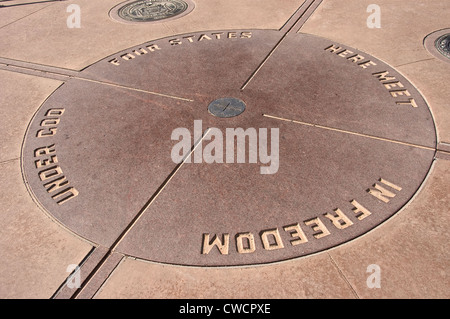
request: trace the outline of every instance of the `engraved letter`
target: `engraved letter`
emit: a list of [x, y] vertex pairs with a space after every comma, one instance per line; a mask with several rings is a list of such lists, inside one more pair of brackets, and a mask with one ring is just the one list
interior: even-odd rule
[[331, 220], [334, 226], [339, 229], [344, 229], [352, 225], [353, 225], [353, 223], [340, 209], [336, 209], [335, 212], [336, 216], [330, 213], [324, 214], [325, 217]]
[[299, 224], [297, 222], [297, 224], [289, 226], [286, 226], [285, 225], [284, 230], [290, 234], [292, 238], [297, 238], [290, 241], [293, 246], [294, 246], [308, 242], [308, 240], [302, 229], [301, 229]]
[[373, 73], [373, 77], [374, 76], [378, 78], [380, 82], [387, 81], [391, 81], [396, 80], [396, 78], [392, 76], [387, 76], [389, 73], [389, 71], [385, 71], [383, 72]]
[[309, 226], [311, 225], [311, 228], [315, 231], [317, 231], [317, 233], [313, 234], [314, 237], [318, 239], [330, 235], [330, 233], [323, 223], [319, 218], [315, 218], [307, 221], [304, 221], [305, 224]]
[[371, 61], [366, 61], [368, 62], [364, 62], [357, 64], [364, 69], [366, 69], [371, 66], [376, 66], [377, 64], [375, 62]]
[[62, 171], [60, 167], [58, 166], [53, 166], [43, 171], [39, 172], [39, 176], [41, 180], [42, 181], [47, 180], [54, 177], [62, 174]]
[[241, 32], [241, 38], [251, 38], [252, 36], [252, 32]]
[[117, 66], [120, 65], [120, 64], [117, 58], [113, 58], [112, 60], [108, 61], [110, 63]]
[[393, 82], [386, 83], [382, 84], [384, 85], [386, 89], [391, 90], [393, 88], [403, 88], [404, 86], [401, 82], [397, 81]]
[[202, 34], [198, 40], [199, 42], [205, 39], [210, 40], [212, 40], [208, 35], [204, 34]]
[[342, 49], [341, 47], [337, 47], [334, 45], [332, 45], [328, 47], [324, 49], [324, 50], [328, 51], [332, 53], [335, 53], [341, 51]]
[[371, 212], [364, 207], [355, 200], [354, 200], [350, 203], [355, 207], [352, 209], [356, 216], [359, 220], [362, 220], [372, 214], [371, 213]]
[[216, 36], [216, 39], [221, 39], [221, 34], [222, 36], [223, 32], [218, 32], [220, 33], [212, 33], [212, 35]]
[[154, 44], [150, 44], [152, 45], [148, 45], [146, 46], [147, 48], [150, 52], [154, 52], [156, 50], [161, 50], [161, 49], [158, 45]]
[[[395, 194], [376, 183], [372, 186], [376, 189], [368, 189], [367, 192], [373, 196], [386, 203], [387, 203], [391, 200], [388, 198], [392, 198], [396, 196], [396, 194]], [[402, 188], [383, 179], [381, 179], [378, 181], [398, 191], [402, 191]]]
[[145, 49], [141, 48], [140, 48], [136, 50], [133, 50], [133, 53], [137, 56], [143, 55], [148, 53]]
[[192, 43], [193, 41], [194, 43], [193, 38], [195, 38], [195, 35], [193, 35], [191, 36], [182, 37], [185, 39], [189, 39], [187, 40]]
[[404, 95], [408, 96], [412, 96], [411, 95], [408, 90], [404, 89], [402, 90], [396, 90], [390, 91], [390, 93], [392, 96], [393, 97], [404, 96]]
[[399, 105], [410, 105], [415, 108], [419, 107], [418, 106], [414, 99], [412, 98], [410, 99], [408, 100], [410, 101], [397, 101], [396, 104]]
[[[275, 250], [277, 249], [284, 248], [284, 246], [279, 233], [278, 229], [272, 229], [274, 230], [269, 230], [265, 231], [261, 234], [261, 238], [263, 243], [264, 249], [269, 250]], [[271, 244], [268, 236], [272, 236], [274, 239], [274, 243]]]
[[170, 42], [169, 43], [172, 45], [178, 45], [182, 44], [182, 41], [179, 39], [172, 39], [168, 41]]
[[130, 53], [128, 53], [121, 55], [121, 58], [125, 60], [130, 60], [135, 58], [135, 56]]
[[[243, 234], [238, 234], [236, 238], [237, 251], [241, 254], [252, 253], [255, 251], [255, 242], [254, 237], [252, 233], [241, 233]], [[244, 238], [248, 243], [247, 247], [245, 247], [243, 242]]]
[[59, 124], [60, 120], [61, 119], [55, 118], [56, 119], [51, 118], [53, 119], [43, 119], [45, 120], [41, 121], [41, 124], [40, 125], [44, 127], [49, 126], [54, 126]]
[[48, 132], [44, 132], [44, 129], [38, 130], [36, 136], [39, 138], [43, 137], [47, 137], [52, 136], [56, 134], [57, 128], [50, 128], [49, 127]]
[[50, 109], [46, 112], [45, 116], [55, 116], [59, 117], [63, 115], [65, 110], [64, 108], [60, 108], [58, 109]]
[[55, 144], [52, 144], [51, 146], [39, 148], [34, 151], [34, 156], [37, 157], [50, 154], [56, 152], [55, 148]]
[[338, 54], [339, 56], [344, 57], [345, 57], [349, 54], [354, 53], [354, 52], [347, 50], [344, 51]]
[[73, 198], [77, 196], [78, 196], [79, 193], [75, 188], [71, 187], [57, 194], [52, 196], [53, 199], [56, 200], [58, 205], [61, 205]]
[[52, 155], [48, 157], [50, 158], [40, 159], [36, 160], [35, 163], [36, 168], [40, 168], [44, 166], [47, 166], [58, 163], [58, 160], [56, 155]]
[[357, 55], [352, 56], [346, 59], [354, 63], [356, 63], [365, 59], [366, 58], [362, 56], [357, 54]]
[[66, 178], [65, 176], [62, 177], [48, 183], [44, 184], [44, 186], [46, 189], [48, 193], [50, 193], [60, 189], [61, 188], [65, 186], [69, 183]]
[[214, 236], [215, 239], [211, 242], [210, 241], [210, 234], [203, 234], [203, 241], [202, 254], [209, 254], [213, 247], [216, 245], [222, 255], [228, 255], [229, 245], [229, 239], [230, 235], [228, 234], [223, 234], [222, 237], [223, 238], [222, 243], [219, 239], [217, 235]]

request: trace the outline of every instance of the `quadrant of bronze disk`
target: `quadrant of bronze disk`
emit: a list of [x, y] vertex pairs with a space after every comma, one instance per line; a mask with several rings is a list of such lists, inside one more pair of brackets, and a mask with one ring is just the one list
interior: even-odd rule
[[[70, 80], [58, 89], [42, 106], [30, 124], [23, 150], [24, 173], [31, 192], [46, 210], [69, 229], [98, 244], [110, 246], [161, 187], [166, 186], [119, 244], [117, 252], [153, 261], [183, 265], [222, 266], [267, 263], [303, 256], [335, 246], [357, 237], [372, 229], [394, 214], [412, 198], [427, 175], [434, 156], [436, 137], [432, 116], [422, 96], [401, 74], [374, 57], [334, 41], [304, 34], [289, 35], [259, 70], [260, 65], [280, 39], [278, 31], [238, 30], [193, 33], [152, 41], [110, 56], [83, 70], [82, 75], [110, 85], [80, 80]], [[177, 128], [189, 133], [191, 147], [201, 131], [211, 128], [215, 138], [206, 138], [195, 151], [201, 163], [185, 163], [166, 185], [167, 178], [178, 167], [171, 157], [173, 148], [179, 141], [171, 138]], [[256, 162], [247, 154], [243, 163], [227, 163], [227, 151], [236, 152], [225, 147], [227, 130], [256, 131], [258, 147], [266, 143], [271, 163], [247, 137], [245, 150], [256, 149]], [[216, 117], [208, 111], [208, 105], [221, 98], [245, 102], [245, 111], [231, 118]], [[220, 144], [222, 138], [223, 163], [206, 163], [202, 152]], [[268, 166], [273, 167], [270, 174], [260, 174]]]

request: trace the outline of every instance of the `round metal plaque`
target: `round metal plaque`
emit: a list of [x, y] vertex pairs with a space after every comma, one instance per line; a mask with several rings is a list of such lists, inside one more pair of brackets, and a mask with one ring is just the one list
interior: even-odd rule
[[124, 5], [123, 3], [113, 8], [110, 13], [111, 17], [116, 20], [127, 23], [132, 23], [155, 22], [163, 20], [178, 18], [187, 14], [193, 10], [194, 5], [191, 1], [175, 0], [141, 0], [137, 1], [128, 2]]
[[445, 62], [450, 63], [450, 28], [447, 28], [433, 32], [425, 37], [424, 41], [424, 45], [428, 52], [440, 60]]
[[445, 34], [437, 39], [435, 45], [438, 51], [444, 56], [448, 58], [450, 58], [450, 34]]
[[[161, 263], [195, 266], [229, 266], [271, 263], [317, 253], [357, 238], [378, 226], [399, 211], [413, 198], [428, 174], [436, 153], [436, 133], [432, 115], [423, 96], [402, 74], [375, 57], [349, 46], [308, 34], [291, 34], [280, 44], [281, 32], [273, 30], [215, 30], [176, 35], [144, 43], [113, 54], [82, 70], [78, 77], [67, 80], [42, 105], [29, 124], [22, 150], [23, 175], [30, 192], [43, 209], [67, 228], [91, 242], [125, 255]], [[174, 154], [187, 161], [174, 161]]]
[[241, 114], [245, 111], [246, 107], [245, 103], [241, 100], [234, 98], [222, 98], [213, 101], [208, 107], [208, 111], [213, 115], [222, 118], [229, 118], [237, 116]]

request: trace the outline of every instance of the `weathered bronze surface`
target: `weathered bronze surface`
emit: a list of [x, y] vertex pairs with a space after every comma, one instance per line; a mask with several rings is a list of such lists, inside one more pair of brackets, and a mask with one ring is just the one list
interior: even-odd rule
[[180, 0], [140, 0], [127, 4], [118, 10], [118, 15], [123, 19], [128, 21], [137, 22], [145, 22], [156, 21], [173, 17], [178, 15], [184, 12], [188, 8], [188, 4], [184, 1]]

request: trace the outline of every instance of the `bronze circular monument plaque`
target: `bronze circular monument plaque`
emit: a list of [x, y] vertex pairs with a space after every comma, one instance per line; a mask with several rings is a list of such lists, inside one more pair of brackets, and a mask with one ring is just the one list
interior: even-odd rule
[[[228, 30], [191, 33], [147, 42], [112, 55], [88, 67], [62, 85], [44, 102], [31, 121], [24, 141], [22, 153], [23, 173], [31, 194], [46, 212], [70, 230], [93, 243], [136, 258], [170, 264], [204, 266], [256, 265], [291, 259], [326, 250], [361, 236], [390, 218], [412, 199], [427, 176], [435, 155], [436, 135], [433, 118], [423, 97], [404, 76], [375, 57], [335, 41], [306, 34], [290, 34], [280, 43], [280, 32], [271, 30]], [[240, 116], [220, 118], [210, 114], [210, 102], [232, 96], [231, 101], [213, 106], [213, 111], [223, 115], [232, 106]], [[237, 101], [245, 101], [245, 113], [242, 106]]]
[[212, 115], [223, 118], [228, 118], [238, 116], [244, 112], [246, 108], [245, 102], [241, 100], [234, 98], [221, 98], [215, 100], [208, 105], [208, 110]]
[[181, 17], [189, 13], [193, 10], [194, 6], [193, 2], [181, 0], [139, 0], [137, 1], [129, 1], [123, 5], [123, 3], [113, 8], [110, 12], [110, 16], [115, 20], [123, 22], [131, 23], [154, 22]]
[[450, 59], [450, 33], [443, 35], [436, 40], [436, 44], [435, 45], [439, 52], [445, 57]]
[[424, 45], [427, 50], [435, 57], [445, 62], [450, 63], [450, 29], [443, 29], [434, 32], [426, 36], [424, 40]]

